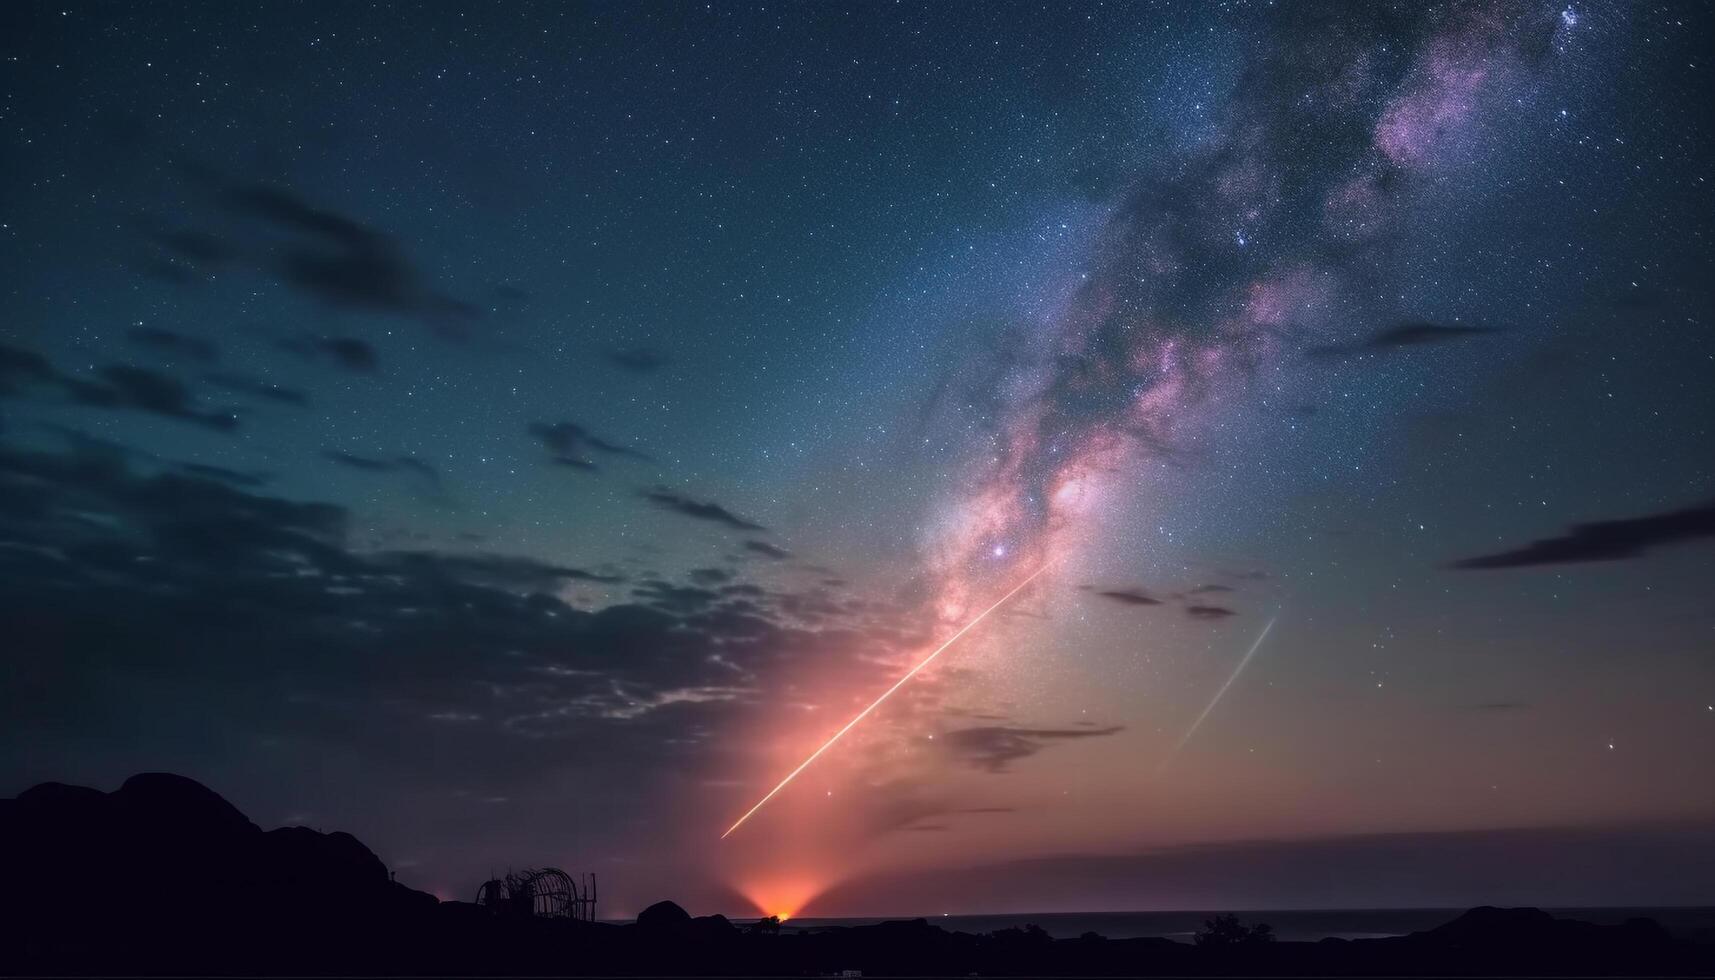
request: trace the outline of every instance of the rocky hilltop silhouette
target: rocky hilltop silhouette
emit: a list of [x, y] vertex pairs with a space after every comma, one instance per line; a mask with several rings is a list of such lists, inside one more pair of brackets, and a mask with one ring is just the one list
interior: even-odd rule
[[1436, 929], [1392, 939], [1283, 943], [1235, 922], [1219, 923], [1198, 946], [1157, 939], [1053, 939], [1037, 928], [1011, 929], [980, 935], [947, 932], [921, 919], [800, 933], [768, 925], [738, 926], [721, 916], [693, 917], [672, 902], [658, 902], [629, 926], [507, 916], [464, 902], [444, 902], [394, 882], [382, 862], [352, 835], [290, 827], [265, 832], [218, 794], [183, 776], [150, 772], [132, 777], [113, 793], [48, 782], [0, 803], [0, 967], [5, 974], [436, 974], [823, 975], [858, 969], [867, 975], [1509, 975], [1715, 975], [1715, 948], [1677, 941], [1649, 919], [1607, 927], [1553, 917], [1537, 909], [1477, 908]]

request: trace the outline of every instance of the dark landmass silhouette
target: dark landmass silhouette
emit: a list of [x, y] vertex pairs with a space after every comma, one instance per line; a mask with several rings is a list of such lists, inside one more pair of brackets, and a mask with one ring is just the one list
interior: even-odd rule
[[1476, 908], [1437, 928], [1397, 938], [1275, 943], [1263, 928], [1217, 919], [1194, 946], [1163, 939], [1055, 939], [1034, 926], [979, 935], [948, 932], [921, 919], [803, 932], [781, 930], [777, 921], [738, 925], [719, 915], [693, 917], [673, 902], [657, 902], [628, 925], [496, 915], [472, 903], [444, 902], [395, 882], [383, 862], [351, 835], [291, 827], [264, 832], [218, 794], [183, 776], [151, 772], [132, 777], [113, 793], [48, 782], [0, 803], [0, 972], [9, 975], [165, 974], [478, 975], [826, 975], [855, 970], [868, 976], [1063, 975], [1715, 975], [1715, 947], [1681, 941], [1647, 918], [1609, 927], [1554, 917], [1537, 909]]

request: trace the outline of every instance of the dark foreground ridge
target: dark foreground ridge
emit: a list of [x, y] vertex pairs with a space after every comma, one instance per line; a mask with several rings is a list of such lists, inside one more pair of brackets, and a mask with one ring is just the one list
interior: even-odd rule
[[694, 918], [670, 901], [651, 906], [632, 926], [496, 916], [471, 903], [441, 901], [394, 882], [380, 860], [353, 836], [293, 827], [264, 832], [219, 795], [185, 777], [155, 773], [134, 776], [113, 793], [49, 782], [0, 804], [0, 971], [8, 974], [572, 974], [829, 975], [851, 970], [876, 975], [1715, 975], [1715, 948], [1680, 942], [1648, 919], [1607, 927], [1553, 917], [1537, 909], [1477, 908], [1440, 927], [1400, 938], [1309, 943], [1261, 942], [1241, 928], [1197, 947], [1161, 939], [1053, 939], [1033, 927], [979, 935], [947, 932], [920, 919], [799, 934], [741, 927], [718, 915]]

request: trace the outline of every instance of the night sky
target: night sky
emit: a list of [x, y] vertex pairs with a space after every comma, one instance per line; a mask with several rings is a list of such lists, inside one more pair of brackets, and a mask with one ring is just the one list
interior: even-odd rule
[[[660, 898], [731, 914], [1715, 902], [1715, 176], [1709, 7], [1595, 2], [729, 5], [520, 3], [427, 9], [335, 3], [22, 3], [0, 15], [0, 793], [52, 779], [112, 789], [130, 772], [169, 769], [203, 780], [264, 825], [351, 830], [412, 886], [468, 901], [490, 872], [545, 863], [601, 877], [604, 915], [625, 916]], [[940, 642], [1037, 571], [1039, 576], [881, 705], [724, 841], [720, 832]]]

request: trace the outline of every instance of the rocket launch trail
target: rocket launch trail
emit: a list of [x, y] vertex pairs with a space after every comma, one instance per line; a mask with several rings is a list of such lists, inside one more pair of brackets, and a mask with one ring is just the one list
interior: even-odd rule
[[735, 821], [720, 837], [724, 839], [735, 831], [832, 746], [917, 674], [968, 632], [1021, 591], [1049, 567], [1049, 563], [1041, 566], [949, 637], [902, 676], [891, 686], [829, 738], [787, 775], [754, 805]]
[[1179, 741], [1161, 763], [1157, 771], [1158, 775], [1165, 772], [1180, 752], [1215, 708], [1228, 690], [1233, 685], [1262, 645], [1278, 619], [1278, 614], [1269, 621], [1230, 675]]

